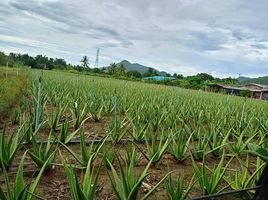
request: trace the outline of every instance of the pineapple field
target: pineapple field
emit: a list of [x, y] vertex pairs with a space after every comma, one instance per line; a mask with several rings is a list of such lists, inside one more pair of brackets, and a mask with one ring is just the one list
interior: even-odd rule
[[[268, 142], [267, 138], [268, 128], [268, 103], [264, 101], [168, 86], [78, 74], [60, 71], [23, 70], [11, 71], [6, 78], [3, 67], [0, 72], [0, 199], [6, 200], [55, 199], [72, 199], [76, 200], [109, 199], [132, 200], [139, 199], [182, 200], [229, 191], [255, 187], [260, 178], [268, 158]], [[248, 197], [254, 196], [254, 192], [247, 191]]]

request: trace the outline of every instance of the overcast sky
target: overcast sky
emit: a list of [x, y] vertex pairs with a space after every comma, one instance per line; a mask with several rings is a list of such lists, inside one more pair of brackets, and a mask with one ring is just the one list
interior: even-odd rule
[[195, 74], [200, 72], [211, 73], [215, 76], [223, 77], [227, 76], [238, 77], [237, 73], [252, 77], [268, 75], [268, 0], [263, 0], [0, 0], [0, 51], [23, 53], [28, 53], [32, 55], [44, 54], [50, 57], [61, 57], [73, 64], [78, 64], [83, 54], [89, 56], [91, 63], [95, 63], [96, 50], [100, 47], [100, 66], [107, 65], [112, 62], [118, 62], [124, 59], [173, 73], [181, 73], [185, 75]]

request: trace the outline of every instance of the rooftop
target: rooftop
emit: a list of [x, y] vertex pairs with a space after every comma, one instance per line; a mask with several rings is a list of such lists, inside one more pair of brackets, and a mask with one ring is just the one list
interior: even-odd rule
[[[216, 86], [226, 89], [241, 90], [248, 90], [254, 92], [267, 92], [268, 90], [268, 86], [266, 85], [264, 85], [252, 83], [250, 84], [246, 84], [242, 86], [233, 86], [221, 84], [213, 84], [210, 86]], [[260, 88], [251, 88], [247, 86], [252, 85], [259, 87]]]
[[142, 79], [147, 80], [154, 80], [158, 81], [169, 80], [175, 80], [175, 78], [173, 77], [159, 76], [152, 76], [150, 77], [145, 77]]

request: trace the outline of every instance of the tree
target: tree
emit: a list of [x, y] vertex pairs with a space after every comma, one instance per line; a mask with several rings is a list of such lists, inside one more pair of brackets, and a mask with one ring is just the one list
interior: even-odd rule
[[177, 77], [177, 79], [184, 79], [184, 76], [182, 74], [178, 74]]
[[103, 67], [100, 69], [102, 74], [106, 73], [106, 69], [107, 68]]
[[204, 81], [213, 81], [214, 79], [214, 77], [209, 74], [205, 73], [200, 73], [196, 75], [198, 77]]
[[229, 77], [227, 78], [220, 79], [222, 80], [217, 82], [222, 82], [226, 84], [233, 84], [234, 85], [239, 83], [238, 79], [234, 79], [234, 78]]
[[158, 75], [156, 71], [157, 70], [155, 70], [152, 68], [148, 68], [148, 71], [146, 73], [145, 72], [143, 76], [145, 77], [156, 76]]
[[3, 52], [2, 52], [0, 52], [0, 65], [5, 65], [6, 63], [6, 59], [7, 61], [6, 56]]
[[123, 63], [121, 63], [119, 67], [117, 72], [119, 75], [120, 76], [125, 76], [126, 74], [125, 67]]
[[95, 73], [101, 74], [102, 72], [102, 70], [98, 68], [94, 68], [93, 67], [92, 72]]
[[54, 64], [54, 59], [53, 58], [49, 58], [48, 62], [45, 64], [45, 67], [50, 70], [51, 70], [55, 67]]
[[53, 64], [55, 68], [66, 68], [67, 66], [67, 64], [65, 60], [60, 58], [55, 58]]
[[166, 77], [171, 77], [171, 75], [172, 74], [168, 73], [167, 72]]
[[187, 80], [189, 84], [189, 87], [195, 89], [200, 89], [201, 87], [204, 83], [205, 82], [201, 77], [197, 76], [191, 76], [187, 77]]
[[[50, 68], [48, 69], [52, 69], [51, 62], [48, 57], [42, 55], [38, 55], [35, 57], [36, 65], [32, 67], [42, 69], [45, 67]], [[53, 64], [53, 61], [52, 62]]]
[[252, 96], [252, 92], [249, 90], [241, 90], [240, 92], [240, 96], [245, 97], [251, 97]]
[[179, 79], [179, 80], [184, 78], [182, 74], [180, 74], [174, 73], [173, 76], [175, 78]]
[[32, 68], [34, 68], [37, 64], [35, 58], [32, 58], [34, 57], [27, 55], [29, 54], [22, 54], [20, 58], [24, 65], [29, 66]]
[[154, 69], [153, 68], [149, 68], [148, 71], [149, 74], [154, 74]]
[[79, 62], [81, 62], [81, 66], [84, 68], [89, 68], [89, 58], [87, 56], [83, 56], [82, 60]]
[[130, 70], [132, 71], [129, 71], [126, 73], [127, 77], [134, 78], [141, 78], [142, 76], [142, 74], [138, 71], [134, 70]]
[[112, 75], [116, 74], [117, 70], [117, 65], [115, 63], [111, 63], [108, 69], [108, 72], [111, 76]]

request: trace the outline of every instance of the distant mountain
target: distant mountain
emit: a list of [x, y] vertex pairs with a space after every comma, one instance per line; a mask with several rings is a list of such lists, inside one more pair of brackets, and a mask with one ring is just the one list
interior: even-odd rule
[[244, 83], [254, 83], [268, 85], [268, 76], [264, 76], [262, 77], [254, 78], [243, 81], [241, 82]]
[[[142, 74], [146, 73], [150, 67], [146, 66], [136, 63], [130, 63], [129, 61], [125, 60], [122, 61], [116, 64], [118, 67], [121, 63], [122, 64], [125, 66], [127, 72], [130, 71], [134, 70], [138, 71]], [[165, 76], [167, 73], [163, 71], [159, 71], [153, 68], [159, 75]]]
[[248, 81], [252, 78], [241, 76], [238, 78], [239, 83], [240, 82], [243, 82]]

